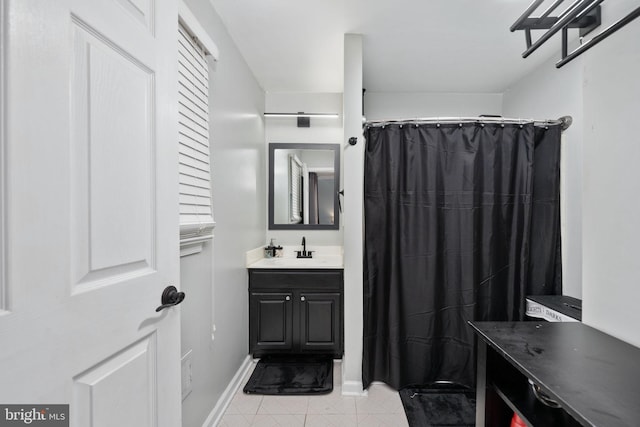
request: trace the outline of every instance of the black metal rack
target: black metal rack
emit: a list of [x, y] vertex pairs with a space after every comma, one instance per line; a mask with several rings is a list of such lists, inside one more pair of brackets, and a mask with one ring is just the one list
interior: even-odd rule
[[[558, 32], [562, 31], [562, 59], [555, 64], [558, 69], [600, 42], [636, 18], [640, 16], [640, 6], [626, 16], [617, 21], [595, 36], [572, 51], [568, 52], [568, 29], [573, 28], [580, 28], [580, 37], [586, 36], [601, 24], [601, 4], [605, 0], [576, 0], [567, 8], [557, 16], [550, 16], [565, 0], [556, 0], [537, 17], [530, 17], [546, 0], [534, 0], [533, 2], [509, 29], [513, 32], [519, 30], [525, 31], [525, 37], [527, 48], [522, 54], [523, 58], [527, 57]], [[531, 31], [544, 29], [548, 30], [534, 42], [532, 40]]]

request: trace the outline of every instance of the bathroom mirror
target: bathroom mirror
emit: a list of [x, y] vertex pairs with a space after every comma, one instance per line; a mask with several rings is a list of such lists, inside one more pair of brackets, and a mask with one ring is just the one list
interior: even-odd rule
[[323, 144], [269, 143], [269, 229], [317, 229], [334, 230], [339, 228], [339, 203], [338, 199], [340, 154], [339, 144]]

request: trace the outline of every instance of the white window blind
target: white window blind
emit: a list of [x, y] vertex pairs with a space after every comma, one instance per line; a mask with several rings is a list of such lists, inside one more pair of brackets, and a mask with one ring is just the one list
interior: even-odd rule
[[301, 213], [302, 209], [301, 192], [302, 162], [294, 155], [290, 155], [290, 171], [289, 175], [290, 179], [289, 185], [290, 193], [290, 223], [295, 224], [300, 223], [302, 219]]
[[179, 121], [178, 125], [179, 161], [179, 184], [180, 232], [181, 242], [192, 242], [210, 239], [214, 225], [211, 190], [210, 166], [208, 84], [209, 75], [205, 52], [181, 22], [178, 32], [178, 105]]

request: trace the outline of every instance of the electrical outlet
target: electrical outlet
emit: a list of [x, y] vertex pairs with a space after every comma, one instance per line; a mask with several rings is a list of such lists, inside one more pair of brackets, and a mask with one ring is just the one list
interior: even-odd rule
[[213, 324], [212, 325], [211, 339], [213, 342], [215, 338], [216, 326], [217, 325]]
[[181, 359], [181, 376], [182, 400], [184, 401], [189, 394], [191, 393], [192, 389], [192, 358], [193, 350], [189, 350]]

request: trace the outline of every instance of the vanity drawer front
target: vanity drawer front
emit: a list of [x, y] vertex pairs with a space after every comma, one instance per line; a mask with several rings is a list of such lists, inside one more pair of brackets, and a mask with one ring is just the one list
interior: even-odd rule
[[339, 269], [333, 270], [329, 269], [313, 270], [298, 270], [254, 269], [249, 271], [249, 285], [250, 289], [278, 289], [285, 288], [308, 289], [332, 289], [341, 290], [343, 286], [343, 270]]

